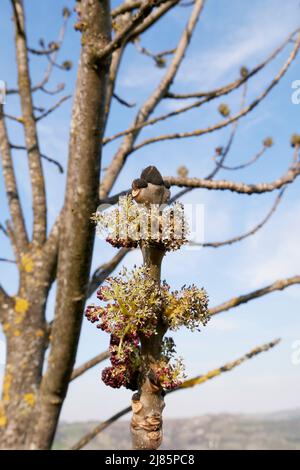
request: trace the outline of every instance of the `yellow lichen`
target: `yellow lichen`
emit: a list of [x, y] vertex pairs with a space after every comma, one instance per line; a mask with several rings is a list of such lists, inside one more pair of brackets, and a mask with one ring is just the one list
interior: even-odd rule
[[16, 312], [21, 314], [25, 314], [29, 307], [29, 303], [27, 299], [19, 297], [16, 297], [15, 300], [15, 310]]
[[11, 324], [7, 322], [8, 323], [4, 323], [2, 329], [3, 327], [3, 331], [5, 332], [9, 330], [11, 326]]
[[4, 411], [4, 407], [2, 402], [0, 402], [0, 427], [5, 427], [7, 423], [7, 418]]
[[21, 334], [20, 330], [15, 330], [13, 334], [15, 335], [13, 336], [19, 337]]
[[4, 377], [3, 386], [3, 402], [8, 402], [10, 398], [10, 390], [13, 378], [12, 374], [9, 372], [7, 372]]
[[28, 406], [33, 407], [35, 405], [36, 399], [35, 394], [31, 393], [26, 393], [26, 395], [25, 393], [23, 397], [24, 399], [24, 400]]
[[37, 329], [35, 333], [37, 337], [43, 337], [44, 335], [44, 331], [41, 329]]
[[25, 272], [29, 273], [33, 271], [34, 264], [33, 259], [29, 256], [31, 255], [26, 254], [22, 256], [21, 260], [21, 264], [22, 268]]

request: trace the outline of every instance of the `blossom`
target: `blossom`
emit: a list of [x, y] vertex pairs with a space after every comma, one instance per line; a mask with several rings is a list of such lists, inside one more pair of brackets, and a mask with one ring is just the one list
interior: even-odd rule
[[118, 205], [114, 209], [96, 213], [92, 218], [96, 223], [96, 230], [98, 235], [106, 236], [106, 240], [113, 246], [118, 248], [120, 247], [135, 248], [143, 243], [144, 245], [151, 244], [157, 244], [161, 246], [167, 251], [173, 251], [178, 249], [187, 242], [187, 238], [189, 230], [187, 222], [184, 215], [184, 209], [182, 203], [176, 202], [171, 205], [161, 206], [153, 204], [149, 206], [138, 204], [132, 199], [130, 194], [119, 199]]
[[[160, 316], [171, 330], [177, 330], [181, 325], [191, 330], [199, 330], [201, 325], [205, 325], [208, 319], [208, 296], [203, 288], [199, 289], [195, 286], [185, 286], [180, 290], [171, 291], [169, 285], [164, 281], [160, 284], [151, 278], [149, 271], [145, 266], [128, 271], [125, 267], [118, 276], [107, 278], [106, 283], [97, 290], [97, 296], [102, 304], [88, 306], [85, 313], [86, 317], [99, 328], [111, 335], [109, 347], [111, 366], [103, 370], [102, 379], [107, 385], [117, 388], [124, 386], [133, 390], [137, 389], [137, 383], [141, 365], [140, 337], [150, 337], [156, 333], [157, 320]], [[161, 351], [161, 359], [153, 364], [153, 370], [162, 388], [169, 389], [176, 387], [181, 383], [183, 376], [183, 360], [175, 358], [175, 345], [172, 338], [164, 338]]]

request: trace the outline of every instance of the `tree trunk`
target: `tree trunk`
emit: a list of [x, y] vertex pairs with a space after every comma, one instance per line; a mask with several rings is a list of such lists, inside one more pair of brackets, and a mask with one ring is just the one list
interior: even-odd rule
[[110, 59], [99, 60], [98, 56], [110, 40], [111, 28], [109, 0], [83, 0], [81, 4], [82, 16], [82, 24], [78, 26], [82, 32], [82, 46], [77, 78], [76, 93], [73, 107], [69, 151], [69, 159], [66, 194], [63, 216], [60, 226], [60, 245], [57, 274], [57, 290], [55, 314], [52, 330], [51, 346], [47, 369], [42, 380], [34, 420], [34, 433], [27, 442], [29, 449], [47, 449], [51, 447], [64, 398], [66, 394], [75, 359], [81, 326], [93, 248], [94, 230], [91, 218], [98, 205], [101, 144], [105, 118], [105, 105]]
[[[153, 371], [156, 362], [160, 360], [162, 340], [167, 328], [162, 319], [158, 318], [156, 333], [149, 338], [141, 336], [141, 362], [143, 365], [139, 380], [139, 391], [133, 395], [132, 402], [132, 406], [133, 414], [131, 424], [132, 443], [134, 449], [156, 449], [161, 445], [162, 439], [162, 413], [164, 406], [163, 391], [161, 387], [156, 381]], [[144, 264], [149, 270], [151, 277], [158, 283], [160, 283], [161, 264], [165, 253], [163, 249], [156, 247], [146, 246], [142, 248]]]
[[31, 430], [32, 416], [35, 407], [38, 390], [40, 384], [45, 352], [48, 341], [48, 333], [45, 318], [45, 306], [53, 275], [51, 268], [45, 259], [27, 253], [23, 258], [23, 270], [21, 276], [19, 292], [15, 297], [10, 298], [2, 305], [3, 313], [3, 321], [2, 325], [6, 336], [7, 354], [2, 396], [0, 404], [0, 449], [21, 449], [26, 448], [26, 439]]

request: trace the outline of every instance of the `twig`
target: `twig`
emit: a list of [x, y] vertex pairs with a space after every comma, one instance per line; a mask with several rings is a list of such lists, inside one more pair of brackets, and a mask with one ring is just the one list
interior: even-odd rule
[[96, 365], [107, 359], [110, 355], [109, 351], [103, 351], [105, 352], [101, 353], [90, 360], [86, 362], [77, 368], [73, 370], [73, 372], [71, 376], [70, 381], [74, 380], [92, 368]]
[[290, 34], [286, 40], [266, 59], [250, 71], [247, 76], [238, 79], [227, 85], [209, 92], [202, 92], [191, 94], [181, 95], [177, 95], [169, 93], [165, 94], [164, 98], [201, 98], [201, 99], [191, 104], [182, 107], [178, 109], [152, 119], [150, 119], [140, 124], [132, 126], [125, 130], [103, 139], [103, 143], [106, 144], [114, 140], [123, 136], [134, 132], [147, 126], [153, 125], [159, 122], [186, 112], [193, 109], [198, 108], [207, 103], [215, 99], [228, 94], [233, 91], [239, 88], [242, 84], [246, 83], [252, 77], [259, 72], [281, 52], [288, 43], [291, 37], [292, 37], [300, 30], [298, 29]]
[[111, 11], [111, 15], [113, 19], [114, 18], [120, 15], [130, 12], [135, 9], [140, 8], [143, 2], [141, 1], [143, 0], [139, 0], [137, 1], [133, 1], [124, 3], [115, 8]]
[[124, 27], [120, 32], [116, 34], [115, 38], [99, 53], [97, 55], [97, 59], [102, 60], [106, 57], [112, 53], [120, 46], [123, 41], [135, 28], [137, 26], [148, 16], [155, 7], [160, 5], [166, 2], [168, 0], [147, 0], [141, 4], [140, 8], [137, 13], [132, 16], [131, 21], [127, 22]]
[[265, 295], [279, 290], [283, 290], [293, 285], [300, 284], [300, 276], [295, 276], [290, 278], [282, 279], [278, 280], [271, 284], [265, 287], [251, 292], [247, 294], [235, 297], [217, 306], [210, 309], [209, 310], [210, 315], [215, 315], [220, 313], [237, 307], [242, 304], [246, 303], [251, 300], [261, 297]]
[[[62, 165], [56, 160], [47, 156], [44, 154], [40, 154], [41, 158], [55, 165], [58, 169], [60, 173], [64, 173], [64, 169]], [[19, 150], [27, 150], [25, 146], [16, 145], [14, 144], [10, 144], [10, 146], [12, 149]], [[27, 151], [30, 152], [30, 149]]]
[[87, 290], [87, 298], [91, 296], [95, 291], [105, 280], [114, 270], [118, 265], [131, 250], [126, 248], [121, 248], [117, 253], [109, 262], [103, 264], [98, 268], [96, 269], [91, 278]]
[[2, 161], [4, 181], [7, 195], [9, 208], [13, 224], [15, 236], [15, 241], [19, 251], [25, 250], [28, 243], [28, 239], [23, 212], [20, 200], [14, 168], [7, 130], [3, 114], [3, 106], [0, 106], [0, 150]]
[[185, 132], [180, 132], [169, 134], [162, 135], [146, 139], [137, 145], [132, 149], [131, 153], [138, 150], [147, 145], [163, 141], [177, 139], [187, 138], [199, 136], [210, 133], [223, 128], [227, 126], [237, 120], [245, 116], [251, 112], [270, 92], [277, 84], [284, 75], [291, 64], [297, 55], [300, 45], [300, 34], [295, 46], [288, 59], [277, 75], [275, 77], [268, 86], [252, 103], [237, 114], [216, 124], [203, 129], [197, 129], [193, 131]]
[[165, 180], [172, 186], [199, 188], [203, 188], [213, 190], [227, 190], [241, 194], [260, 194], [273, 191], [293, 182], [300, 173], [300, 164], [292, 165], [283, 176], [271, 183], [247, 184], [224, 180], [213, 180], [197, 178], [169, 177], [165, 177]]
[[227, 245], [231, 245], [235, 243], [239, 242], [253, 235], [259, 231], [270, 219], [275, 212], [282, 198], [285, 188], [279, 193], [273, 205], [267, 214], [260, 223], [250, 230], [243, 234], [239, 236], [231, 238], [221, 242], [207, 242], [201, 243], [189, 242], [193, 246], [197, 246], [217, 248]]
[[28, 161], [30, 173], [32, 192], [33, 220], [33, 232], [32, 241], [40, 246], [46, 241], [47, 210], [44, 175], [43, 174], [36, 123], [34, 118], [33, 99], [31, 89], [31, 80], [29, 66], [27, 46], [27, 38], [25, 28], [25, 20], [23, 7], [23, 3], [18, 0], [11, 0], [12, 2], [14, 13], [16, 54], [18, 74], [19, 92], [20, 97], [26, 146], [28, 153]]
[[[137, 114], [134, 121], [134, 126], [138, 126], [146, 121], [151, 113], [155, 110], [156, 106], [160, 103], [163, 97], [171, 85], [183, 59], [191, 38], [193, 32], [203, 8], [203, 0], [197, 0], [186, 25], [170, 64], [158, 86], [147, 100], [143, 104]], [[125, 163], [127, 157], [131, 152], [139, 133], [139, 129], [133, 133], [125, 137], [120, 147], [109, 166], [103, 178], [100, 189], [100, 200], [107, 197], [114, 183]], [[178, 2], [172, 2], [173, 5]]]
[[215, 160], [216, 165], [223, 169], [233, 171], [243, 169], [251, 165], [257, 161], [266, 151], [268, 147], [264, 146], [252, 157], [252, 158], [245, 163], [240, 165], [232, 166], [225, 165], [219, 162], [218, 161], [217, 159], [219, 155], [215, 155], [213, 158], [214, 162]]
[[136, 106], [136, 103], [130, 103], [121, 98], [120, 96], [115, 93], [113, 93], [113, 96], [118, 102], [126, 107], [131, 108]]
[[34, 119], [37, 121], [37, 122], [43, 119], [60, 107], [63, 103], [71, 98], [71, 95], [69, 95], [61, 98], [51, 107], [48, 109], [43, 113]]
[[[276, 346], [281, 340], [277, 339], [257, 347], [253, 349], [235, 361], [227, 363], [220, 367], [212, 370], [205, 375], [197, 376], [182, 383], [182, 385], [178, 388], [170, 391], [168, 394], [178, 391], [182, 389], [190, 388], [196, 385], [200, 385], [222, 374], [231, 370], [261, 353], [265, 352]], [[112, 416], [107, 420], [98, 425], [90, 432], [84, 436], [75, 444], [71, 448], [71, 450], [79, 450], [86, 446], [88, 443], [104, 430], [120, 418], [131, 411], [131, 405], [130, 407], [125, 408]]]
[[6, 262], [16, 264], [16, 261], [14, 260], [9, 259], [0, 257], [0, 262]]

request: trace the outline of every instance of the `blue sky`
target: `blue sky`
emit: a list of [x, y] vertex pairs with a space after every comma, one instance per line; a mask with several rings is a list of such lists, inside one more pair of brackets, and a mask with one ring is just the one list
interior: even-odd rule
[[[284, 340], [276, 349], [203, 386], [168, 397], [165, 417], [189, 416], [217, 412], [263, 412], [299, 407], [300, 387], [299, 383], [300, 366], [293, 365], [291, 359], [293, 342], [300, 339], [299, 303], [300, 291], [298, 286], [260, 299], [212, 319], [201, 333], [178, 332], [175, 336], [178, 353], [184, 358], [189, 376], [205, 372], [243, 354], [256, 345], [280, 336]], [[241, 65], [252, 67], [268, 55], [299, 23], [299, 0], [255, 0], [251, 2], [240, 0], [208, 0], [173, 90], [183, 92], [212, 89], [237, 77]], [[279, 278], [300, 274], [299, 234], [300, 184], [297, 180], [287, 191], [283, 201], [269, 224], [253, 237], [233, 246], [195, 251], [184, 250], [167, 255], [163, 267], [163, 275], [174, 288], [186, 283], [194, 283], [207, 289], [212, 306], [232, 297], [267, 284]], [[290, 135], [299, 131], [300, 105], [291, 104], [292, 82], [300, 78], [299, 56], [282, 81], [259, 107], [241, 121], [239, 131], [227, 163], [233, 165], [246, 161], [260, 149], [262, 140], [271, 134], [275, 143], [274, 147], [251, 168], [235, 172], [220, 172], [218, 177], [247, 182], [272, 181], [286, 171], [291, 159]], [[205, 176], [213, 166], [212, 157], [215, 147], [225, 144], [230, 132], [228, 128], [211, 135], [186, 140], [166, 142], [146, 147], [130, 156], [113, 190], [126, 189], [144, 166], [155, 164], [166, 175], [175, 175], [177, 167], [185, 163], [191, 176]], [[221, 240], [244, 232], [263, 218], [273, 203], [275, 194], [248, 197], [229, 193], [195, 190], [183, 199], [184, 203], [203, 204], [205, 215], [205, 241]], [[122, 62], [116, 92], [137, 106], [129, 110], [114, 102], [106, 135], [126, 128], [132, 121], [137, 109], [149, 95], [166, 70], [154, 68], [152, 60], [138, 54], [133, 46], [129, 46]], [[100, 365], [71, 384], [61, 417], [69, 421], [105, 418], [129, 403], [131, 392], [106, 388], [100, 379]], [[39, 38], [44, 37], [47, 43], [56, 38], [60, 26], [62, 6], [73, 7], [74, 1], [41, 2], [37, 0], [26, 0], [29, 44], [37, 48]], [[39, 123], [41, 148], [44, 153], [58, 159], [66, 168], [71, 102], [67, 102], [58, 111]], [[177, 8], [141, 39], [143, 45], [155, 52], [175, 47], [189, 13], [190, 8]], [[9, 88], [16, 85], [16, 72], [10, 4], [9, 0], [2, 0], [0, 22], [0, 79], [6, 80]], [[143, 138], [177, 130], [189, 130], [205, 127], [220, 120], [217, 110], [219, 102], [215, 101], [210, 105], [147, 129], [141, 134]], [[81, 36], [72, 29], [76, 17], [72, 17], [64, 45], [59, 56], [60, 60], [72, 60], [74, 67], [68, 74], [56, 69], [51, 82], [52, 89], [62, 81], [66, 82], [66, 94], [73, 93]], [[78, 364], [107, 348], [108, 337], [84, 320], [77, 360]], [[45, 163], [50, 227], [62, 203], [65, 178], [52, 165]], [[31, 194], [25, 153], [17, 152], [14, 161], [28, 225], [31, 221]], [[258, 95], [278, 71], [291, 49], [291, 45], [249, 84], [248, 101]], [[13, 265], [0, 263], [0, 280], [12, 295], [16, 289], [16, 271]], [[93, 268], [110, 259], [116, 251], [101, 240], [96, 240]], [[45, 58], [31, 57], [30, 64], [35, 83], [40, 79], [47, 64]], [[4, 221], [8, 216], [3, 180], [0, 174], [0, 221]], [[9, 123], [10, 140], [18, 145], [23, 142], [20, 124]], [[120, 140], [104, 148], [103, 167], [109, 163]], [[9, 97], [6, 107], [8, 113], [19, 115], [18, 98]], [[171, 110], [183, 103], [164, 100], [154, 114]], [[52, 102], [51, 97], [38, 93], [34, 97], [36, 105], [48, 107]], [[1, 256], [12, 256], [7, 239], [0, 233]], [[240, 95], [240, 90], [225, 100], [234, 111], [238, 109]], [[125, 265], [130, 266], [141, 261], [139, 253], [135, 251], [126, 258]], [[48, 319], [52, 317], [55, 295], [54, 285], [47, 306]], [[4, 368], [0, 363], [0, 377]]]

